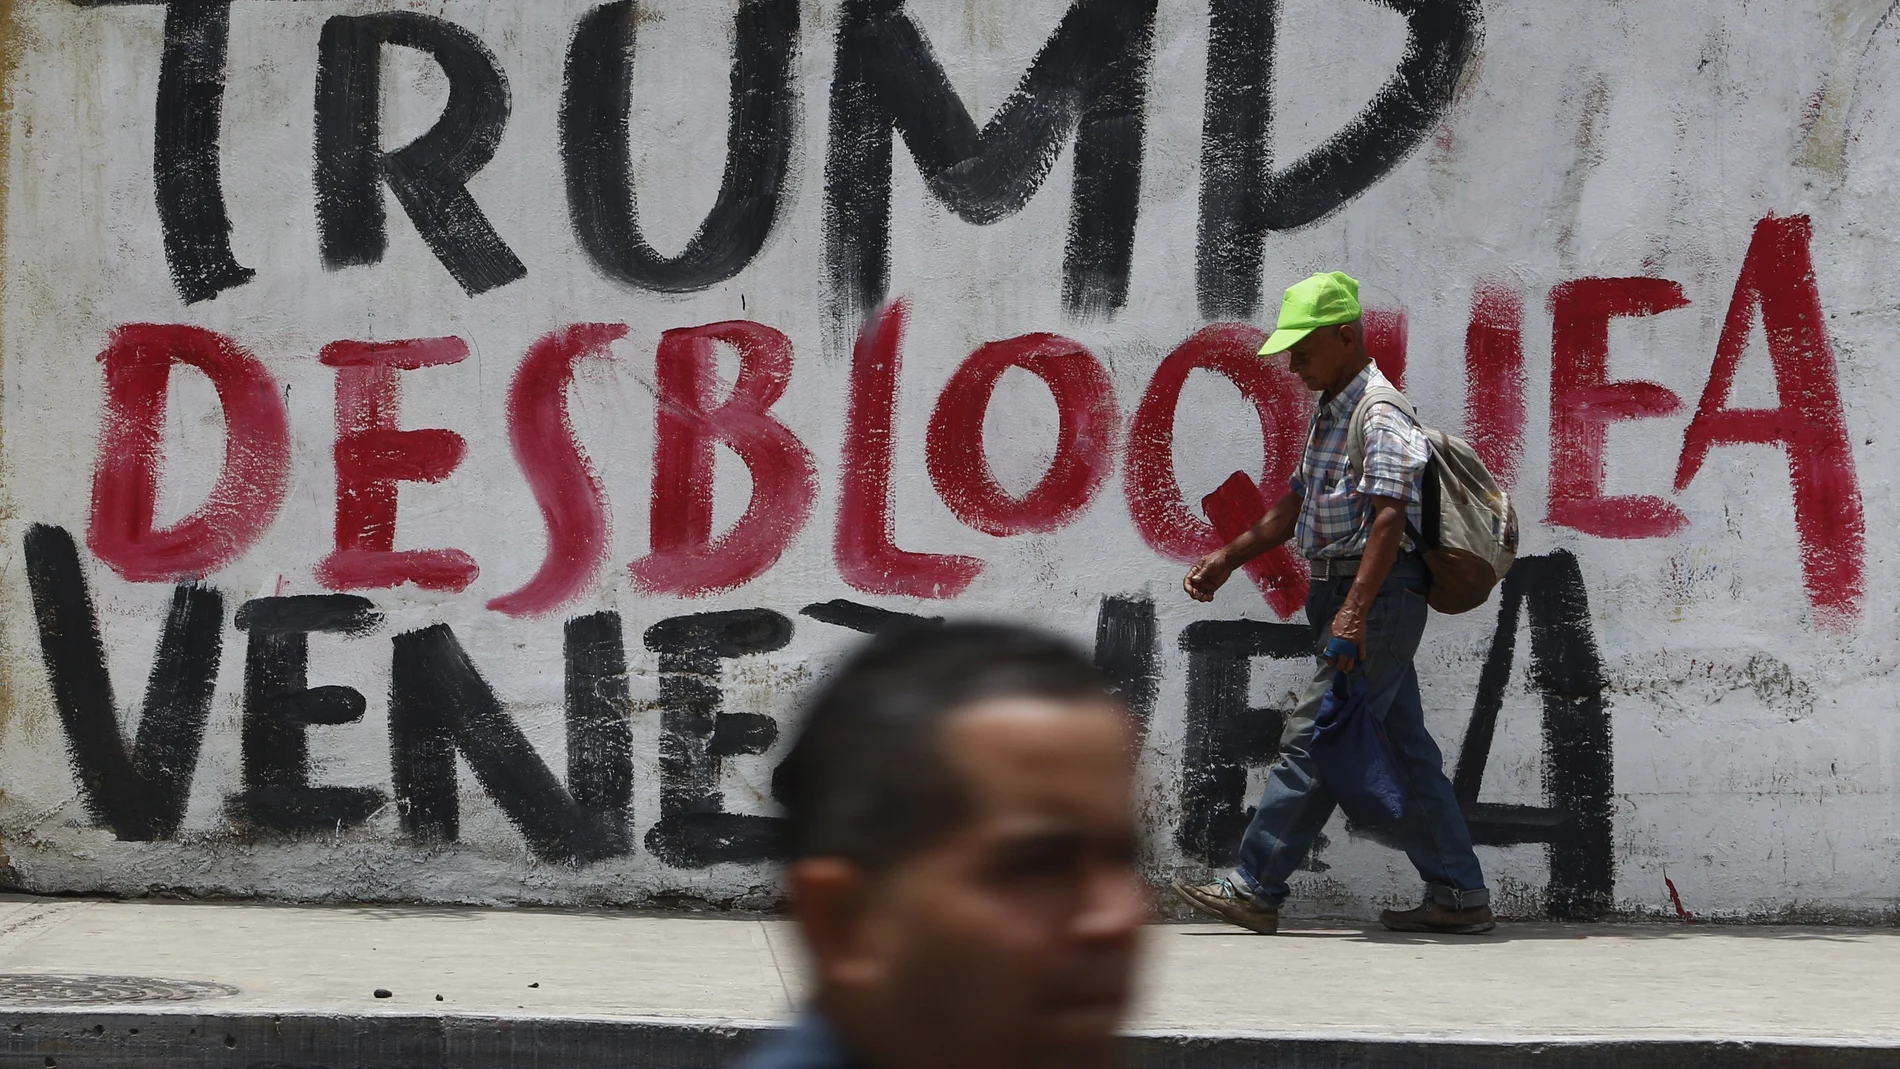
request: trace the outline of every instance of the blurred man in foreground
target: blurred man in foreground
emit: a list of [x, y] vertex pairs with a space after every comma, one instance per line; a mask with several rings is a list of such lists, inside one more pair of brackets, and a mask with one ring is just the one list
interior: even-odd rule
[[802, 1020], [744, 1061], [745, 1069], [1095, 1067], [1117, 1061], [1116, 1027], [1129, 1000], [1138, 934], [1149, 905], [1136, 869], [1133, 781], [1134, 738], [1126, 713], [1085, 658], [1066, 643], [1022, 628], [985, 624], [953, 624], [878, 636], [844, 664], [818, 691], [774, 790], [790, 814], [793, 858], [786, 871], [791, 908], [811, 954], [814, 1000]]

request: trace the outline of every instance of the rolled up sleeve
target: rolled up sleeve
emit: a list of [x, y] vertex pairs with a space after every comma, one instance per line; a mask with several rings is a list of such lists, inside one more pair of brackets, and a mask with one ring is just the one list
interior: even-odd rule
[[1410, 502], [1418, 500], [1422, 473], [1429, 459], [1429, 443], [1421, 430], [1391, 405], [1377, 403], [1367, 415], [1365, 466], [1358, 488], [1360, 494]]

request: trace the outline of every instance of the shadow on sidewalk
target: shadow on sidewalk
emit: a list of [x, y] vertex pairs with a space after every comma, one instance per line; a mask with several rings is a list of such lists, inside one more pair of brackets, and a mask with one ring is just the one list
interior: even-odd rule
[[[1376, 925], [1362, 926], [1301, 925], [1282, 929], [1274, 936], [1261, 939], [1299, 939], [1411, 945], [1437, 944], [1470, 946], [1488, 943], [1605, 940], [1681, 940], [1701, 938], [1788, 941], [1857, 942], [1873, 935], [1900, 938], [1900, 928], [1835, 928], [1812, 926], [1756, 925], [1703, 923], [1691, 924], [1569, 924], [1501, 921], [1493, 932], [1480, 936], [1390, 932]], [[1253, 934], [1232, 926], [1198, 922], [1187, 924], [1171, 923], [1158, 926], [1186, 938], [1231, 937]]]

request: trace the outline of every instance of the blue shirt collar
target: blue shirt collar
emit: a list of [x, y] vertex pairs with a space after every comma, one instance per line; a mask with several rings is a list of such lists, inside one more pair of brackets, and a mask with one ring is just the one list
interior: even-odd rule
[[739, 1065], [739, 1069], [862, 1069], [864, 1063], [847, 1047], [833, 1029], [816, 1010], [809, 1010], [789, 1027], [778, 1032], [755, 1049]]

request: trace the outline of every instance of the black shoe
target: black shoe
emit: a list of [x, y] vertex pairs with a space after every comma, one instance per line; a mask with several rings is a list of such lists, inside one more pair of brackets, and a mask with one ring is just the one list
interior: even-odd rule
[[1197, 911], [1264, 935], [1271, 935], [1277, 932], [1279, 914], [1276, 908], [1261, 907], [1254, 904], [1249, 896], [1242, 894], [1223, 876], [1208, 884], [1194, 885], [1176, 879], [1172, 884], [1173, 890]]
[[1488, 905], [1459, 910], [1432, 901], [1428, 901], [1421, 906], [1405, 911], [1389, 910], [1382, 911], [1380, 918], [1382, 925], [1391, 931], [1470, 935], [1483, 934], [1492, 931], [1496, 925], [1494, 914]]

